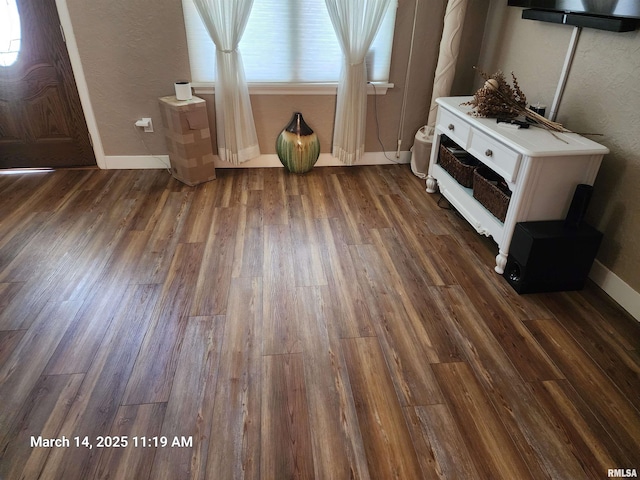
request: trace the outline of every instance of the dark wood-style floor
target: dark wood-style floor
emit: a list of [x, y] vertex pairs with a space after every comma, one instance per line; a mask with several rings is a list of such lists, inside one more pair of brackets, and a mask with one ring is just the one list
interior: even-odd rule
[[475, 233], [456, 213], [439, 207], [406, 165], [316, 169], [303, 176], [287, 174], [283, 169], [218, 170], [218, 180], [188, 188], [162, 171], [68, 170], [45, 174], [0, 176], [0, 479], [12, 479], [319, 479], [561, 479], [608, 478], [608, 468], [640, 468], [640, 326], [591, 283], [581, 292], [518, 296], [493, 269], [496, 245]]

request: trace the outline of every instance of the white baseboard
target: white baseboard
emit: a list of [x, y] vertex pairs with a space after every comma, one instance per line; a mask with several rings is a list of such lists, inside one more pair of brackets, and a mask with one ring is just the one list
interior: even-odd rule
[[[398, 159], [395, 152], [368, 152], [364, 154], [362, 158], [356, 165], [377, 165], [398, 163], [402, 164], [406, 164], [410, 163], [411, 152], [407, 151], [401, 151]], [[239, 165], [234, 165], [221, 160], [217, 155], [215, 158], [215, 164], [216, 168], [251, 168], [274, 167], [282, 167], [282, 164], [276, 154], [264, 154], [256, 158], [243, 163]], [[329, 153], [324, 153], [320, 155], [316, 164], [317, 167], [334, 166], [346, 166], [335, 157]]]
[[[170, 163], [168, 155], [142, 155], [138, 156], [105, 156], [106, 169], [164, 169], [169, 167]], [[411, 152], [407, 151], [401, 151], [398, 159], [395, 152], [373, 152], [365, 153], [363, 157], [356, 165], [372, 165], [391, 164], [395, 163], [406, 164], [410, 163]], [[243, 163], [239, 165], [235, 165], [221, 160], [216, 154], [215, 159], [215, 168], [252, 168], [283, 167], [276, 154], [265, 154]], [[339, 160], [328, 153], [321, 154], [316, 165], [317, 167], [330, 166], [345, 166]]]
[[151, 156], [148, 155], [144, 156], [105, 156], [105, 161], [106, 169], [165, 169], [170, 168], [170, 161], [168, 155], [161, 155]]
[[594, 282], [633, 317], [640, 322], [640, 293], [636, 291], [620, 278], [608, 269], [601, 263], [597, 260], [595, 260], [591, 270], [589, 276]]

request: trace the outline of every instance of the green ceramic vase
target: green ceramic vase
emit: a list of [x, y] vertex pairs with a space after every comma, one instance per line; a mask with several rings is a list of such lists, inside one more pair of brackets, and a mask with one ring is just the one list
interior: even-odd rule
[[282, 131], [279, 135], [276, 142], [276, 151], [281, 162], [291, 173], [305, 173], [311, 170], [317, 161], [320, 151], [320, 144], [317, 136], [311, 128], [305, 122], [300, 112], [295, 112], [290, 122]]

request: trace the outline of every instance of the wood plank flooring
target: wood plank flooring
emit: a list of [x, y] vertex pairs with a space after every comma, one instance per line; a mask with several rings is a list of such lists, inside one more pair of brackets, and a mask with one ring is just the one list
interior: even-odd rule
[[496, 244], [478, 234], [453, 211], [441, 208], [407, 166], [317, 168], [304, 175], [290, 175], [282, 169], [220, 169], [216, 180], [194, 187], [185, 186], [163, 171], [60, 170], [52, 173], [0, 176], [0, 479], [399, 479], [606, 479], [610, 469], [640, 469], [640, 325], [590, 282], [583, 291], [518, 296], [493, 269]]

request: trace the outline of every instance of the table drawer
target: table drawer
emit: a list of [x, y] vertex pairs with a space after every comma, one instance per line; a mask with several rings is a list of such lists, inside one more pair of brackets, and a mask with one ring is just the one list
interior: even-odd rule
[[474, 129], [471, 132], [470, 147], [467, 151], [488, 167], [500, 175], [508, 182], [514, 182], [517, 175], [521, 157], [520, 154], [497, 142], [490, 137]]
[[444, 109], [440, 108], [438, 111], [438, 128], [448, 137], [455, 142], [461, 147], [465, 149], [467, 148], [469, 137], [469, 133], [471, 128], [470, 125], [463, 120]]

